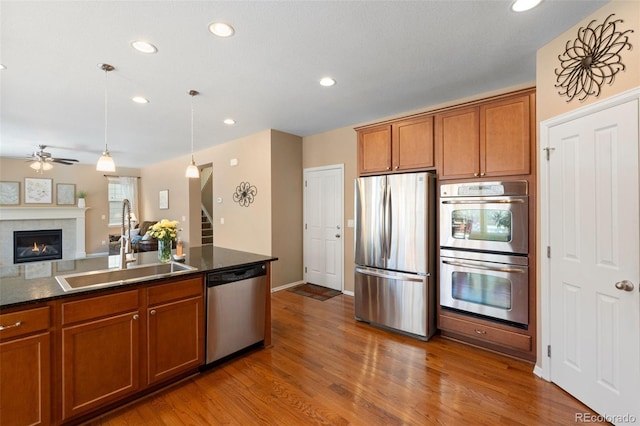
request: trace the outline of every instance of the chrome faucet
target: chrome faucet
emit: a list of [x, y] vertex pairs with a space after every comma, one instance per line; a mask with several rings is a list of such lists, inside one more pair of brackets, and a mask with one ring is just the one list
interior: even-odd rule
[[[133, 254], [131, 243], [131, 212], [130, 201], [127, 199], [123, 199], [122, 210], [121, 240], [120, 255], [120, 269], [125, 269], [129, 263], [135, 262], [136, 258], [132, 257], [127, 259], [127, 254]], [[127, 211], [126, 217], [128, 222], [127, 231], [127, 235], [125, 235], [125, 207]]]

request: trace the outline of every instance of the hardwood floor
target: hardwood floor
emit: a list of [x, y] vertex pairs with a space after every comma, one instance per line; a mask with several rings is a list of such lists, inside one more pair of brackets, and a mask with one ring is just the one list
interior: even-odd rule
[[282, 290], [272, 295], [273, 347], [252, 352], [89, 422], [90, 425], [254, 425], [297, 425], [314, 424], [337, 425], [429, 425], [433, 424], [524, 425], [564, 425], [576, 423], [576, 413], [594, 413], [556, 386], [537, 377], [532, 373], [533, 365], [436, 336], [428, 342], [423, 342], [354, 321], [353, 297], [341, 295], [323, 302]]

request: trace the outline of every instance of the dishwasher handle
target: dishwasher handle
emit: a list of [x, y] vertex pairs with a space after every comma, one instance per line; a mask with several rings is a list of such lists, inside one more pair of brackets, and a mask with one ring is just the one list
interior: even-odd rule
[[246, 267], [242, 267], [215, 272], [207, 273], [207, 287], [212, 287], [249, 279], [266, 275], [266, 263]]

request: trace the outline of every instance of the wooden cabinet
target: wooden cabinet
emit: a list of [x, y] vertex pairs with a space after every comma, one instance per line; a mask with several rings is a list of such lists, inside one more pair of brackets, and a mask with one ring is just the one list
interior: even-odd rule
[[532, 92], [525, 92], [517, 95], [486, 102], [475, 106], [456, 109], [438, 114], [436, 118], [436, 132], [439, 152], [438, 169], [440, 179], [478, 178], [517, 175], [529, 175], [532, 169], [531, 160], [533, 114], [535, 99]]
[[441, 314], [439, 318], [439, 326], [443, 331], [455, 333], [472, 339], [483, 344], [491, 344], [521, 352], [530, 353], [533, 349], [531, 336], [515, 331], [503, 329], [485, 324], [477, 321], [471, 318], [458, 318], [451, 315]]
[[171, 279], [164, 282], [98, 296], [83, 297], [61, 303], [61, 367], [62, 421], [74, 420], [147, 389], [166, 380], [197, 369], [204, 361], [204, 284], [202, 275], [178, 279]]
[[204, 362], [204, 297], [203, 283], [201, 278], [193, 278], [187, 280], [155, 286], [147, 289], [148, 312], [147, 353], [148, 384], [155, 383], [197, 367]]
[[46, 425], [51, 423], [51, 330], [51, 316], [49, 307], [45, 306], [11, 313], [0, 314], [0, 370], [2, 377], [0, 384], [0, 423], [8, 425]]
[[367, 128], [358, 129], [358, 170], [361, 175], [423, 170], [435, 167], [434, 144], [434, 116], [421, 116], [395, 121], [391, 123]]
[[138, 289], [62, 303], [62, 417], [66, 419], [95, 409], [120, 399], [137, 391], [140, 387], [140, 336], [141, 324]]

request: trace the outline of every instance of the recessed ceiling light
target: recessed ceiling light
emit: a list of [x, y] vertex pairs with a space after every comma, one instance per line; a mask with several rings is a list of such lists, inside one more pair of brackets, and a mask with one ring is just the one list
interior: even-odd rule
[[151, 54], [157, 53], [158, 49], [152, 44], [148, 42], [139, 40], [136, 40], [131, 42], [131, 46], [136, 50], [142, 53]]
[[538, 5], [543, 1], [541, 0], [517, 0], [512, 4], [511, 9], [515, 12], [523, 12], [532, 9]]
[[149, 103], [149, 100], [143, 97], [139, 96], [136, 96], [132, 98], [132, 101], [136, 103], [143, 104]]
[[235, 120], [231, 119], [232, 118], [228, 118], [223, 120], [224, 124], [228, 125], [232, 125], [236, 123]]
[[327, 77], [325, 77], [320, 80], [320, 85], [325, 86], [323, 87], [328, 87], [332, 86], [336, 84], [336, 82], [333, 78]]
[[0, 70], [5, 70], [7, 68], [4, 64], [0, 64]]
[[220, 37], [230, 37], [234, 35], [235, 31], [233, 27], [228, 24], [221, 22], [214, 22], [209, 25], [209, 31], [213, 34]]

